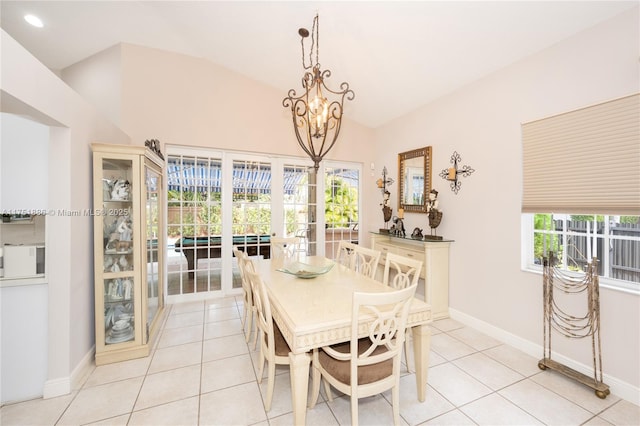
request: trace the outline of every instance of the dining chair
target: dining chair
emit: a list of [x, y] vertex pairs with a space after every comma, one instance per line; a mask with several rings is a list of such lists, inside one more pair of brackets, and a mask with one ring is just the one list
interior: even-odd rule
[[350, 269], [353, 269], [352, 261], [354, 258], [355, 249], [356, 245], [348, 241], [340, 240], [338, 245], [338, 249], [334, 260], [338, 263]]
[[[413, 286], [417, 286], [420, 277], [423, 261], [409, 258], [393, 253], [388, 253], [386, 257], [383, 276], [383, 284], [397, 289], [401, 289]], [[410, 334], [407, 329], [407, 335], [405, 339], [405, 360], [408, 372], [411, 372], [409, 360], [409, 345]]]
[[[391, 389], [394, 424], [399, 425], [400, 358], [403, 346], [409, 309], [416, 289], [416, 285], [391, 292], [373, 293], [354, 292], [352, 306], [351, 335], [350, 341], [314, 350], [312, 358], [312, 388], [310, 408], [315, 407], [320, 389], [320, 380], [322, 379], [327, 397], [332, 402], [331, 386], [344, 394], [351, 395], [351, 425], [358, 425], [358, 400]], [[363, 313], [371, 317], [365, 333], [359, 335], [360, 317]]]
[[275, 237], [271, 236], [270, 241], [271, 251], [270, 256], [272, 260], [290, 259], [294, 257], [298, 250], [298, 245], [300, 242], [300, 238], [296, 237]]
[[374, 279], [381, 254], [381, 252], [373, 249], [368, 248], [346, 241], [340, 241], [338, 248], [338, 254], [336, 257], [336, 261], [361, 274]]
[[[256, 307], [256, 323], [259, 336], [260, 345], [258, 383], [261, 383], [264, 369], [265, 361], [267, 364], [267, 393], [265, 405], [266, 411], [270, 411], [275, 383], [275, 369], [276, 365], [290, 365], [289, 358], [290, 349], [279, 328], [273, 320], [272, 316], [270, 303], [264, 282], [258, 273], [247, 268], [246, 274], [253, 290], [254, 299], [253, 300]], [[248, 263], [253, 263], [250, 259]]]
[[380, 251], [372, 249], [356, 244], [352, 244], [354, 248], [353, 259], [351, 260], [353, 263], [353, 270], [370, 278], [375, 279], [378, 268], [378, 263], [380, 260]]
[[[256, 308], [253, 301], [253, 294], [250, 283], [246, 275], [246, 271], [249, 269], [255, 272], [254, 265], [249, 259], [247, 254], [234, 246], [233, 252], [237, 260], [238, 267], [240, 274], [243, 292], [244, 312], [242, 323], [245, 334], [246, 342], [249, 342], [253, 329], [254, 318], [256, 318]], [[256, 343], [256, 338], [254, 335], [254, 348]]]

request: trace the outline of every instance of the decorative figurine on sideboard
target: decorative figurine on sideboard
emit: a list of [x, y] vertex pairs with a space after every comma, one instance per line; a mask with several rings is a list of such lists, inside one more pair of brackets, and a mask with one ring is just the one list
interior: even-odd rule
[[385, 165], [382, 172], [382, 178], [380, 178], [376, 181], [377, 187], [381, 189], [383, 196], [383, 201], [381, 204], [383, 213], [384, 223], [385, 221], [384, 228], [379, 229], [379, 233], [389, 233], [389, 224], [388, 224], [392, 217], [392, 209], [389, 205], [390, 192], [386, 189], [387, 185], [391, 185], [394, 181], [393, 179], [387, 177], [387, 170]]
[[392, 226], [389, 231], [392, 235], [400, 237], [405, 237], [406, 233], [403, 221], [404, 219], [404, 209], [400, 208], [398, 211], [398, 216], [393, 216], [393, 220], [394, 224]]
[[412, 239], [422, 240], [423, 238], [422, 229], [417, 227], [415, 227], [411, 236]]
[[431, 234], [424, 237], [425, 240], [442, 240], [442, 237], [436, 235], [436, 229], [441, 222], [443, 214], [438, 208], [438, 190], [432, 189], [429, 194], [428, 199], [427, 205], [427, 209], [429, 221], [429, 225], [431, 229]]

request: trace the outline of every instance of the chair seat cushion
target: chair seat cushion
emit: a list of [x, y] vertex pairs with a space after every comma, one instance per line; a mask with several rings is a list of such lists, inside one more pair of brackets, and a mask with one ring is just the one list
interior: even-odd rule
[[[393, 367], [393, 359], [388, 359], [380, 363], [363, 366], [358, 367], [358, 385], [363, 385], [377, 381], [392, 375]], [[329, 355], [321, 349], [318, 352], [318, 359], [323, 368], [332, 376], [342, 383], [350, 384], [350, 360], [345, 361], [337, 360]], [[346, 353], [350, 353], [350, 342], [343, 343], [331, 346], [331, 348], [339, 352]], [[367, 338], [358, 340], [358, 353], [361, 354], [369, 348], [370, 344], [370, 340]], [[371, 355], [376, 355], [387, 351], [387, 348], [383, 346], [378, 346]]]
[[275, 322], [273, 322], [274, 335], [275, 353], [276, 356], [287, 356], [291, 350], [286, 341], [281, 331]]

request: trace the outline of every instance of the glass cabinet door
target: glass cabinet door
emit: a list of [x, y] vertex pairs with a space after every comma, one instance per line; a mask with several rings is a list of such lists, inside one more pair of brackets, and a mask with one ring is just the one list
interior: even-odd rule
[[151, 327], [160, 309], [162, 285], [160, 278], [162, 266], [159, 257], [163, 255], [159, 252], [158, 240], [161, 223], [159, 222], [161, 205], [160, 206], [161, 192], [161, 173], [147, 165], [145, 169], [146, 201], [145, 199], [146, 254], [147, 313], [147, 330]]
[[134, 230], [132, 193], [136, 189], [132, 187], [133, 177], [133, 161], [122, 159], [102, 159], [102, 211], [98, 213], [102, 216], [103, 232], [103, 251], [104, 255], [103, 274], [104, 342], [105, 346], [127, 342], [135, 340], [136, 332], [135, 312], [136, 308], [135, 280], [136, 258], [134, 254]]

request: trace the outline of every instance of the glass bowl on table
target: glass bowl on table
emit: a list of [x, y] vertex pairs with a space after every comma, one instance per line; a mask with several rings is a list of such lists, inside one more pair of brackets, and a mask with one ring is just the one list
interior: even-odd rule
[[277, 269], [278, 271], [290, 274], [302, 279], [311, 279], [329, 272], [333, 267], [335, 263], [329, 259], [321, 258], [306, 258], [303, 260], [291, 259], [283, 262], [283, 266]]

